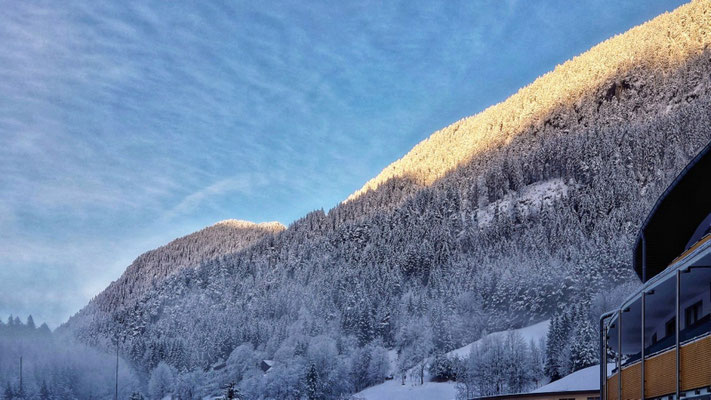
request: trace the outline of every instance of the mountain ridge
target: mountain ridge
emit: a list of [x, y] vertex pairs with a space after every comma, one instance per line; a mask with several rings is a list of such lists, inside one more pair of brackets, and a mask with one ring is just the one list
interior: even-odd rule
[[[145, 252], [138, 256], [127, 268], [121, 276], [96, 297], [109, 297], [114, 298], [105, 305], [115, 310], [128, 305], [131, 298], [144, 292], [148, 287], [157, 285], [161, 281], [186, 268], [194, 268], [206, 261], [245, 249], [263, 238], [283, 231], [287, 228], [279, 222], [265, 222], [261, 223], [232, 219], [228, 219], [216, 223], [194, 232], [175, 239], [166, 244]], [[91, 303], [96, 302], [94, 298]]]
[[[345, 200], [350, 201], [368, 191], [376, 189], [389, 179], [408, 177], [423, 185], [428, 185], [474, 157], [478, 151], [510, 141], [515, 136], [526, 132], [529, 128], [552, 123], [545, 118], [561, 108], [578, 107], [585, 97], [603, 89], [605, 98], [616, 97], [629, 86], [629, 82], [619, 82], [611, 78], [645, 66], [657, 69], [656, 73], [667, 73], [694, 56], [698, 56], [709, 45], [708, 32], [703, 29], [711, 24], [711, 14], [705, 0], [696, 0], [680, 7], [672, 13], [667, 12], [643, 24], [596, 45], [584, 53], [556, 66], [554, 70], [543, 75], [502, 102], [487, 108], [478, 114], [464, 118], [434, 133], [419, 143], [401, 158], [388, 166]], [[695, 32], [697, 36], [687, 35], [686, 32]], [[440, 163], [433, 163], [430, 159], [439, 159]], [[600, 59], [611, 62], [600, 63]]]

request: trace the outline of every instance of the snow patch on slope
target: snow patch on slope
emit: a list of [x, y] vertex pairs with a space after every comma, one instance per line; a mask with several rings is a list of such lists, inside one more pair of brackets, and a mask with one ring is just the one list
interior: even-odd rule
[[569, 187], [572, 183], [567, 183], [559, 178], [549, 180], [535, 183], [524, 187], [519, 191], [506, 194], [503, 198], [478, 209], [477, 212], [477, 219], [480, 226], [485, 226], [490, 224], [497, 213], [502, 214], [502, 213], [509, 214], [516, 211], [525, 216], [537, 211], [543, 207], [552, 205], [554, 201], [567, 196]]
[[[533, 325], [519, 329], [513, 331], [519, 334], [527, 344], [532, 340], [538, 343], [541, 339], [546, 337], [550, 323], [550, 320], [545, 320]], [[473, 346], [477, 346], [485, 339], [483, 338], [479, 339], [479, 340], [447, 353], [448, 356], [456, 356], [462, 359], [467, 358], [469, 355]], [[502, 331], [500, 332], [496, 332], [488, 335], [485, 337], [498, 337], [504, 340], [505, 336], [511, 331]]]

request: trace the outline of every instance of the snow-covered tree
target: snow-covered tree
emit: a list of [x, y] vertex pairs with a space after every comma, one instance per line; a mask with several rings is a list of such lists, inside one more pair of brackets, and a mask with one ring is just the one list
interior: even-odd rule
[[46, 380], [43, 380], [38, 393], [37, 397], [41, 400], [50, 400], [51, 398], [51, 393], [46, 382]]
[[399, 370], [401, 374], [405, 374], [409, 369], [415, 367], [413, 372], [417, 377], [420, 384], [424, 384], [424, 373], [428, 358], [432, 355], [434, 348], [432, 341], [432, 334], [430, 325], [425, 319], [414, 319], [409, 323], [402, 327], [397, 336], [396, 341], [400, 347], [399, 362]]
[[33, 317], [30, 314], [27, 319], [26, 326], [29, 331], [34, 332], [34, 331], [36, 328]]
[[205, 380], [201, 375], [200, 371], [194, 371], [192, 372], [185, 372], [176, 377], [175, 394], [180, 400], [193, 400], [200, 399], [200, 389], [202, 384], [204, 384]]
[[546, 347], [545, 343], [545, 339], [542, 338], [539, 344], [532, 340], [529, 344], [529, 354], [527, 367], [534, 386], [537, 387], [541, 384], [545, 377], [544, 369], [545, 359], [545, 351]]
[[552, 382], [559, 379], [563, 376], [561, 372], [562, 367], [560, 366], [561, 359], [560, 355], [563, 348], [566, 344], [566, 340], [560, 327], [560, 315], [555, 315], [551, 320], [546, 339], [546, 346], [544, 371], [545, 375], [549, 377]]
[[12, 400], [15, 396], [14, 390], [13, 389], [9, 382], [6, 382], [5, 388], [4, 389], [3, 396], [5, 400]]
[[133, 392], [129, 398], [129, 400], [143, 400], [145, 399], [143, 395], [139, 392]]
[[532, 376], [532, 371], [528, 368], [531, 364], [530, 357], [531, 355], [530, 350], [519, 333], [515, 331], [511, 331], [507, 333], [504, 343], [504, 356], [507, 364], [505, 375], [507, 377], [506, 386], [506, 391], [510, 393], [522, 393], [531, 388]]
[[305, 377], [306, 381], [306, 396], [308, 400], [319, 400], [323, 398], [321, 385], [322, 385], [315, 365], [312, 362], [309, 367]]
[[378, 344], [372, 344], [369, 346], [370, 350], [370, 354], [367, 372], [367, 382], [371, 385], [382, 383], [387, 376], [390, 369], [390, 363], [387, 349]]
[[428, 367], [428, 371], [433, 381], [443, 382], [448, 381], [452, 381], [456, 379], [455, 362], [443, 354], [438, 354], [433, 358]]
[[161, 361], [151, 373], [148, 383], [148, 388], [149, 394], [152, 399], [161, 399], [173, 392], [175, 384], [175, 372], [169, 365]]
[[596, 345], [595, 334], [595, 330], [588, 319], [583, 319], [578, 323], [570, 353], [571, 355], [572, 372], [595, 365], [599, 363], [599, 351]]

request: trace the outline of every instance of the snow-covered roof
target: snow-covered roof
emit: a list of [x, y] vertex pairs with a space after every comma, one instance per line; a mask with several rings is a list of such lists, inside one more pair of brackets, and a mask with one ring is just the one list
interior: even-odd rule
[[262, 370], [262, 371], [266, 373], [271, 370], [275, 363], [273, 360], [264, 360], [264, 358], [261, 362], [260, 367]]
[[[575, 372], [564, 377], [556, 381], [541, 387], [531, 392], [532, 393], [570, 392], [585, 391], [594, 391], [600, 389], [600, 365], [595, 365]], [[614, 364], [608, 364], [608, 373], [614, 368]]]
[[[479, 399], [493, 400], [534, 398], [547, 397], [550, 395], [567, 395], [586, 393], [599, 392], [600, 370], [599, 364], [572, 373], [561, 379], [546, 385], [527, 393], [500, 395], [481, 397]], [[608, 364], [608, 373], [614, 369], [614, 364]]]

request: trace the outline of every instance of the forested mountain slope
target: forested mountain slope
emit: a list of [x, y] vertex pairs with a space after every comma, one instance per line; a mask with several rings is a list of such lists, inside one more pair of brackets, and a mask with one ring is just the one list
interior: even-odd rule
[[[180, 268], [139, 293], [120, 293], [118, 302], [103, 294], [61, 328], [88, 343], [104, 347], [117, 332], [124, 339], [123, 352], [145, 376], [162, 361], [175, 368], [175, 373], [207, 393], [232, 380], [250, 397], [297, 398], [309, 388], [307, 376], [318, 376], [318, 392], [331, 399], [344, 392], [355, 392], [382, 379], [384, 349], [397, 348], [403, 371], [430, 354], [441, 354], [480, 337], [482, 332], [517, 327], [530, 321], [547, 318], [568, 303], [587, 311], [598, 294], [632, 278], [630, 250], [635, 233], [659, 194], [711, 136], [711, 0], [692, 3], [605, 42], [535, 81], [505, 102], [432, 135], [345, 202], [326, 213], [317, 210], [284, 230], [193, 268]], [[255, 368], [259, 358], [276, 361], [268, 375]], [[213, 368], [226, 360], [226, 368]]]
[[232, 220], [225, 220], [196, 232], [174, 240], [168, 244], [142, 254], [130, 265], [118, 280], [113, 282], [89, 304], [99, 306], [105, 311], [115, 311], [138, 299], [147, 290], [158, 285], [168, 277], [184, 269], [197, 267], [202, 263], [247, 248], [265, 237], [282, 231], [286, 228], [277, 222], [256, 224], [248, 221]]

